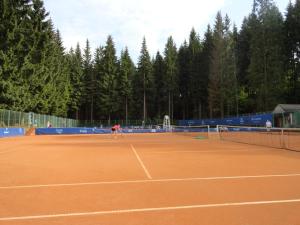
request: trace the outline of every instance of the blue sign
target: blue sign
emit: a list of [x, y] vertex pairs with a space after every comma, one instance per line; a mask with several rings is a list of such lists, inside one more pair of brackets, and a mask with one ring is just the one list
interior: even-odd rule
[[20, 136], [24, 136], [25, 132], [24, 128], [0, 128], [0, 137], [9, 137]]
[[189, 126], [206, 125], [210, 125], [214, 126], [219, 125], [235, 125], [260, 126], [265, 126], [265, 124], [267, 120], [272, 121], [273, 119], [273, 115], [271, 114], [258, 114], [254, 115], [245, 116], [237, 117], [233, 117], [221, 119], [214, 119], [194, 120], [180, 120], [179, 123], [180, 126]]

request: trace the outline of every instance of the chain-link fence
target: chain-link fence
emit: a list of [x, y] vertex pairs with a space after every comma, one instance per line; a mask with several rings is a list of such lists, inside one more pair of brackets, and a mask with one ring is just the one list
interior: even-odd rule
[[70, 119], [53, 116], [48, 115], [44, 115], [30, 112], [28, 113], [22, 112], [18, 112], [10, 110], [0, 109], [0, 127], [47, 127], [48, 121], [52, 126], [53, 127], [77, 127], [79, 123], [77, 120]]
[[145, 120], [147, 121], [139, 120], [97, 120], [92, 121], [88, 120], [84, 121], [79, 121], [79, 127], [109, 127], [116, 124], [119, 124], [123, 127], [150, 127], [164, 124], [162, 119], [157, 119], [155, 120]]
[[37, 128], [47, 127], [49, 121], [52, 127], [109, 127], [116, 124], [120, 124], [123, 127], [141, 127], [145, 128], [154, 126], [158, 125], [162, 125], [163, 121], [162, 119], [150, 120], [142, 121], [144, 120], [96, 120], [92, 121], [88, 120], [84, 121], [85, 120], [76, 120], [47, 115], [44, 115], [31, 112], [19, 112], [10, 110], [0, 109], [0, 127], [39, 127]]

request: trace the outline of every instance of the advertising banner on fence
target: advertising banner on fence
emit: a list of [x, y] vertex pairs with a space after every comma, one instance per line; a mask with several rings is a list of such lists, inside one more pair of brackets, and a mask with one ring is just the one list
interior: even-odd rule
[[221, 119], [213, 119], [193, 120], [180, 120], [179, 123], [180, 126], [188, 126], [207, 125], [215, 126], [218, 125], [235, 125], [240, 126], [238, 125], [253, 126], [265, 126], [265, 124], [267, 120], [271, 121], [273, 120], [273, 116], [270, 112], [270, 114], [259, 114], [246, 116], [234, 117], [227, 118]]
[[20, 136], [24, 136], [25, 132], [23, 128], [0, 128], [0, 138], [3, 137], [9, 137]]

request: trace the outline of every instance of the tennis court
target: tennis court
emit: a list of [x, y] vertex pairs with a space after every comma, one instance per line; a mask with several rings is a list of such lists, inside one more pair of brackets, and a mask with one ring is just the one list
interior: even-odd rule
[[125, 134], [116, 136], [108, 135], [70, 135], [36, 136], [0, 139], [0, 224], [11, 225], [64, 225], [68, 224], [85, 225], [103, 224], [108, 225], [122, 224], [151, 225], [188, 225], [198, 224], [205, 225], [218, 225], [222, 224], [239, 225], [255, 225], [260, 224], [293, 225], [300, 224], [300, 152], [220, 140], [196, 138], [191, 135], [183, 135], [175, 133], [163, 133], [159, 134]]

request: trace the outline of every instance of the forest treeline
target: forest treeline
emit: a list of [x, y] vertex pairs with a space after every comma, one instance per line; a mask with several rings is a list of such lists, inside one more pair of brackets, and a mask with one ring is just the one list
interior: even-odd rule
[[254, 0], [251, 13], [245, 17], [239, 30], [231, 21], [228, 15], [223, 16], [218, 11], [213, 26], [208, 25], [205, 33], [202, 37], [192, 28], [188, 40], [177, 47], [171, 35], [166, 41], [165, 49], [154, 56], [149, 56], [145, 37], [142, 41], [140, 55], [136, 64], [131, 59], [129, 50], [125, 47], [118, 58], [112, 36], [108, 36], [107, 41], [92, 52], [88, 40], [83, 48], [78, 44], [69, 50], [64, 49], [60, 32], [56, 31], [42, 0], [1, 0], [0, 8], [0, 108], [60, 116], [84, 120], [117, 119], [157, 119], [167, 115], [174, 119], [193, 119], [219, 117], [249, 113], [270, 111], [279, 103], [300, 103], [300, 0], [289, 3], [283, 16], [272, 0]]

